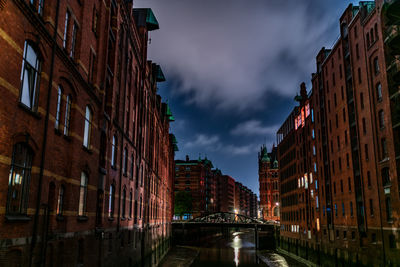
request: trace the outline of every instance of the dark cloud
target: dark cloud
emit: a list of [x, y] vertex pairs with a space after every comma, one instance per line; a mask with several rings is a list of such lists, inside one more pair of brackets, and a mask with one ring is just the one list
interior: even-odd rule
[[186, 153], [197, 158], [200, 153], [213, 159], [214, 165], [248, 185], [254, 192], [258, 193], [257, 161], [257, 151], [262, 142], [271, 146], [275, 140], [274, 132], [290, 112], [294, 104], [293, 97], [297, 92], [301, 81], [310, 84], [311, 73], [315, 70], [315, 57], [322, 46], [331, 47], [339, 33], [338, 19], [350, 1], [340, 0], [151, 0], [135, 0], [135, 6], [152, 8], [160, 24], [160, 30], [151, 33], [152, 42], [149, 46], [149, 58], [161, 65], [166, 75], [168, 82], [160, 86], [160, 93], [165, 97], [169, 98], [171, 107], [177, 120], [173, 129], [177, 136], [181, 150], [176, 156], [182, 159]]

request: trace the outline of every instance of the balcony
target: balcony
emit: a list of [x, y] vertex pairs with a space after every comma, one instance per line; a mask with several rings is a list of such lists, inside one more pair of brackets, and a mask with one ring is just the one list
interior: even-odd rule
[[386, 14], [387, 22], [386, 20], [386, 25], [400, 25], [400, 0], [385, 0], [385, 5], [384, 3], [383, 9]]
[[398, 25], [392, 25], [387, 29], [386, 33], [386, 37], [385, 42], [391, 50], [391, 54], [394, 55], [399, 55], [400, 53], [400, 26]]

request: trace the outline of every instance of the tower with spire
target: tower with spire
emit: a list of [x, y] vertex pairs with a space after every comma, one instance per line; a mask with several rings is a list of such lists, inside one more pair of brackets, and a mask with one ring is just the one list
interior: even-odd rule
[[277, 149], [274, 144], [270, 152], [268, 152], [266, 145], [262, 145], [258, 154], [259, 178], [260, 207], [263, 220], [270, 221], [280, 221], [279, 212], [279, 204], [280, 200], [279, 193], [279, 184], [278, 169], [279, 167], [277, 159]]

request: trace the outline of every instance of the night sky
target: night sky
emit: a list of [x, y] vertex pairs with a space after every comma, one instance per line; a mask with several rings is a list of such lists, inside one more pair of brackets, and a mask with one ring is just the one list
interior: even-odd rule
[[311, 73], [316, 71], [315, 56], [323, 46], [331, 48], [339, 36], [339, 18], [348, 5], [358, 1], [331, 0], [140, 0], [135, 0], [134, 7], [148, 7], [152, 9], [160, 25], [160, 30], [150, 32], [149, 59], [161, 65], [168, 82], [159, 84], [159, 93], [164, 100], [168, 100], [176, 121], [171, 124], [171, 130], [177, 137], [179, 149], [175, 159], [184, 159], [186, 154], [193, 158], [208, 157], [218, 169], [241, 182], [258, 195], [258, 166], [257, 153], [264, 142], [269, 151], [276, 139], [276, 131], [290, 113], [295, 103], [293, 99], [299, 89], [300, 83], [304, 81], [310, 90]]

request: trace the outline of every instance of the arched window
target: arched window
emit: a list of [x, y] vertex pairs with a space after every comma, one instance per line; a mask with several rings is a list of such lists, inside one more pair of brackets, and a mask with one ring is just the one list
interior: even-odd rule
[[382, 100], [382, 87], [381, 83], [379, 83], [376, 85], [377, 97], [378, 101]]
[[125, 207], [126, 209], [126, 190], [124, 187], [123, 191], [122, 200], [122, 218], [125, 218], [126, 211]]
[[60, 115], [61, 111], [62, 93], [62, 87], [60, 86], [58, 87], [57, 102], [56, 110], [55, 123], [55, 129], [57, 129], [58, 130], [60, 126]]
[[117, 138], [114, 134], [112, 141], [112, 149], [111, 153], [112, 151], [111, 158], [111, 166], [115, 168], [116, 166], [116, 156], [117, 142]]
[[127, 175], [128, 156], [127, 154], [128, 154], [127, 148], [125, 146], [123, 153], [123, 174], [126, 175]]
[[71, 102], [71, 97], [69, 94], [66, 98], [65, 112], [64, 129], [64, 135], [67, 136], [69, 135], [70, 122], [70, 118]]
[[115, 194], [115, 188], [114, 184], [112, 184], [110, 185], [109, 200], [109, 204], [108, 215], [111, 219], [114, 215], [114, 210]]
[[80, 216], [84, 216], [86, 211], [86, 204], [87, 190], [88, 178], [85, 172], [82, 172], [81, 174], [81, 178], [79, 196], [79, 204], [78, 215]]
[[57, 203], [57, 215], [62, 215], [63, 211], [64, 201], [64, 197], [65, 189], [64, 185], [61, 185], [59, 191]]
[[37, 52], [29, 41], [25, 41], [22, 74], [21, 72], [21, 90], [20, 99], [21, 103], [31, 110], [35, 110], [37, 101], [38, 90], [40, 82], [40, 61]]
[[30, 148], [26, 144], [22, 143], [17, 143], [19, 144], [14, 145], [12, 158], [11, 167], [9, 178], [8, 192], [7, 203], [7, 214], [26, 214], [27, 208], [27, 204], [29, 192], [29, 188], [31, 169], [32, 160], [33, 154]]
[[84, 133], [83, 144], [86, 148], [90, 148], [90, 139], [92, 124], [92, 112], [89, 107], [90, 106], [86, 106], [85, 119], [85, 124]]

